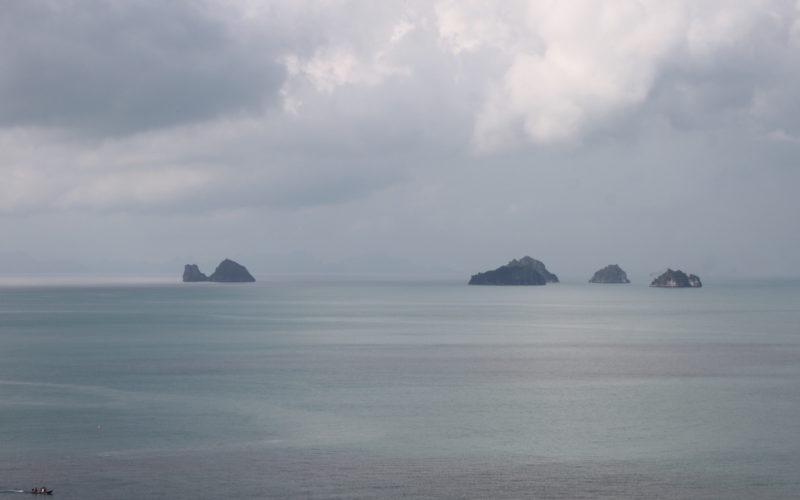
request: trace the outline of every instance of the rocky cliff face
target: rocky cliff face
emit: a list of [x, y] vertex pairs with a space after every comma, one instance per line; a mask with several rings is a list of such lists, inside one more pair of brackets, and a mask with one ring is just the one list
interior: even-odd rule
[[502, 266], [495, 270], [479, 273], [472, 276], [469, 282], [470, 285], [546, 285], [546, 280], [542, 275], [533, 269], [527, 268]]
[[548, 271], [544, 263], [528, 256], [526, 256], [518, 260], [514, 258], [507, 266], [512, 267], [519, 266], [525, 268], [531, 268], [543, 276], [548, 283], [558, 283], [559, 281], [558, 277], [554, 274]]
[[183, 277], [183, 282], [201, 282], [206, 281], [232, 283], [249, 282], [255, 282], [255, 278], [249, 273], [245, 267], [229, 259], [224, 259], [217, 267], [215, 271], [210, 277], [201, 272], [196, 264], [189, 264], [185, 265]]
[[683, 288], [688, 287], [697, 288], [702, 287], [702, 283], [699, 277], [693, 274], [686, 275], [685, 273], [680, 270], [674, 270], [669, 269], [651, 282], [650, 287]]
[[530, 257], [526, 256], [519, 260], [515, 259], [507, 264], [496, 269], [473, 275], [469, 281], [469, 285], [544, 285], [548, 282], [559, 282], [556, 275], [548, 271], [543, 263]]
[[249, 273], [245, 267], [229, 259], [224, 259], [218, 266], [213, 274], [209, 278], [210, 281], [217, 282], [255, 282], [255, 278]]
[[182, 277], [183, 282], [199, 282], [208, 281], [208, 277], [203, 273], [201, 272], [196, 264], [186, 264], [184, 268], [183, 279]]
[[615, 264], [616, 265], [610, 265], [597, 271], [589, 281], [591, 283], [618, 284], [626, 284], [630, 282], [625, 271]]

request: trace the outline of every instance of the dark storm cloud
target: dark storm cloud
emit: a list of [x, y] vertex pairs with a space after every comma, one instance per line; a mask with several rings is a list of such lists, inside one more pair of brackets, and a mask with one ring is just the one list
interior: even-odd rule
[[72, 131], [87, 131], [93, 134], [113, 134], [145, 130], [208, 119], [234, 112], [260, 110], [263, 104], [273, 102], [284, 75], [271, 45], [250, 46], [200, 2], [171, 1], [165, 2], [134, 1], [130, 2], [76, 1], [31, 2], [23, 0], [12, 0], [3, 4], [0, 27], [0, 125], [62, 127]]

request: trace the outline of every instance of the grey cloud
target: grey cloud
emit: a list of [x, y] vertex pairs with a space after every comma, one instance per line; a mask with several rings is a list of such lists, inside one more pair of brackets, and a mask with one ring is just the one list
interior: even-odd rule
[[274, 99], [285, 74], [275, 59], [277, 51], [269, 46], [250, 47], [199, 2], [116, 2], [94, 1], [32, 2], [15, 0], [4, 3], [0, 26], [0, 124], [7, 126], [35, 126], [60, 127], [102, 135], [140, 131], [208, 119], [230, 113], [257, 110]]
[[[254, 256], [307, 253], [319, 262], [344, 261], [365, 253], [444, 267], [466, 274], [528, 253], [543, 260], [561, 276], [583, 280], [599, 266], [618, 261], [639, 282], [663, 265], [728, 273], [764, 258], [757, 272], [779, 275], [784, 267], [800, 269], [800, 261], [786, 250], [798, 246], [798, 201], [792, 190], [800, 181], [797, 89], [800, 67], [790, 33], [796, 9], [791, 2], [767, 2], [764, 11], [779, 7], [780, 16], [740, 16], [745, 32], [725, 26], [693, 48], [686, 38], [692, 9], [658, 2], [679, 19], [672, 24], [653, 14], [635, 42], [633, 60], [613, 56], [596, 65], [595, 50], [620, 45], [613, 37], [629, 30], [623, 22], [612, 34], [564, 51], [588, 76], [570, 76], [557, 58], [520, 65], [514, 78], [504, 79], [519, 52], [544, 53], [550, 37], [571, 26], [569, 17], [553, 20], [552, 32], [540, 37], [526, 23], [526, 2], [506, 5], [501, 16], [462, 14], [460, 2], [449, 3], [451, 22], [443, 40], [438, 9], [426, 2], [58, 3], [10, 2], [1, 21], [0, 142], [5, 154], [0, 159], [0, 216], [8, 252], [23, 251], [42, 261], [56, 248], [75, 259], [102, 253], [153, 262], [192, 254], [212, 262], [228, 252]], [[505, 114], [494, 132], [513, 137], [495, 149], [475, 151], [475, 127], [501, 84], [520, 85], [497, 103]], [[540, 111], [556, 120], [577, 118], [576, 127], [560, 127], [563, 141], [531, 140], [522, 123]], [[707, 8], [723, 13], [740, 5], [721, 2]], [[549, 108], [551, 95], [568, 108]], [[699, 22], [701, 36], [717, 25]], [[654, 56], [648, 48], [652, 34], [658, 37]], [[541, 79], [554, 78], [541, 95]], [[472, 32], [456, 21], [472, 22]], [[609, 2], [610, 10], [629, 4]]]
[[665, 62], [649, 98], [636, 113], [637, 117], [659, 115], [665, 117], [679, 130], [718, 131], [725, 133], [736, 128], [751, 134], [767, 133], [776, 129], [797, 132], [800, 128], [800, 113], [790, 111], [797, 110], [800, 102], [794, 89], [800, 76], [800, 60], [796, 57], [799, 46], [791, 42], [792, 25], [800, 20], [800, 13], [791, 2], [772, 2], [763, 8], [753, 10], [747, 34], [733, 36], [709, 53], [695, 54], [688, 45]]

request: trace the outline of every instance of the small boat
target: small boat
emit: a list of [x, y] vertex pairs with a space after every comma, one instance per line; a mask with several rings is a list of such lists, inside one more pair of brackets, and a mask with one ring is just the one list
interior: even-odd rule
[[53, 490], [42, 487], [43, 488], [32, 488], [28, 493], [36, 495], [51, 495], [53, 494]]

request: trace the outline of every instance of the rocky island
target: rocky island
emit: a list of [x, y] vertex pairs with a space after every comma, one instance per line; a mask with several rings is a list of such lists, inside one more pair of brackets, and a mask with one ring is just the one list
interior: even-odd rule
[[183, 282], [198, 282], [209, 281], [208, 276], [201, 272], [196, 264], [186, 264], [184, 268], [183, 278]]
[[469, 281], [469, 285], [544, 285], [548, 282], [559, 282], [558, 277], [554, 274], [549, 272], [543, 263], [528, 256], [526, 256], [518, 260], [516, 258], [507, 264], [496, 269], [473, 275]]
[[687, 288], [685, 287], [698, 288], [703, 286], [699, 277], [693, 274], [686, 275], [685, 273], [680, 270], [674, 271], [668, 268], [668, 270], [653, 280], [650, 286], [653, 287], [680, 288]]
[[593, 276], [589, 281], [591, 283], [616, 284], [626, 284], [630, 282], [625, 271], [615, 264], [606, 266], [606, 267], [595, 272]]
[[202, 282], [206, 281], [228, 283], [256, 282], [255, 278], [251, 275], [245, 267], [230, 259], [225, 259], [219, 264], [214, 272], [210, 277], [201, 272], [196, 264], [188, 264], [184, 266], [183, 282]]

